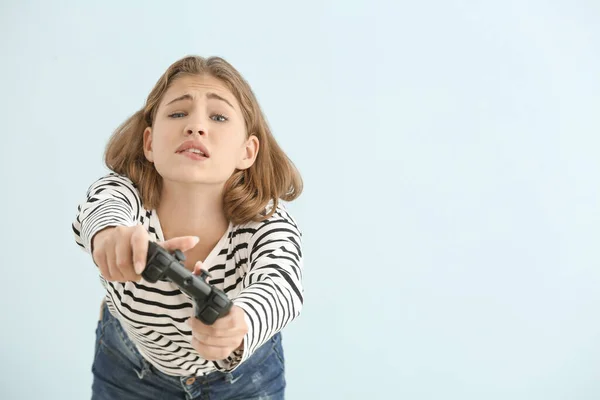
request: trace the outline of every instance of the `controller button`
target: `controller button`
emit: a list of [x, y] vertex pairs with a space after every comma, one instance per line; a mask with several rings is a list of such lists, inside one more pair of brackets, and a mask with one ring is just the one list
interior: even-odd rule
[[209, 306], [202, 311], [201, 315], [204, 321], [215, 321], [217, 318], [219, 314], [216, 310]]
[[160, 270], [157, 266], [153, 265], [151, 265], [149, 269], [148, 267], [148, 272], [151, 276], [156, 277], [158, 277], [159, 276], [161, 271]]
[[222, 297], [218, 295], [215, 295], [213, 298], [213, 302], [219, 307], [224, 308], [227, 304], [227, 300]]
[[163, 266], [168, 266], [170, 263], [168, 258], [162, 254], [158, 254], [157, 257], [158, 263]]
[[181, 262], [181, 261], [185, 261], [186, 258], [184, 254], [181, 250], [177, 249], [174, 252], [174, 256], [177, 260]]
[[212, 276], [209, 272], [205, 270], [201, 270], [200, 273], [200, 278], [205, 281], [206, 281], [207, 278], [212, 278]]

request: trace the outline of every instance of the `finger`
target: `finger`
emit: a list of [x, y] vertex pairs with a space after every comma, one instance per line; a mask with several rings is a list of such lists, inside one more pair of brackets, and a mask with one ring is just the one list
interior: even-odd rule
[[124, 280], [123, 277], [120, 272], [116, 266], [116, 263], [112, 262], [114, 263], [108, 263], [108, 272], [109, 278], [106, 280], [113, 282], [120, 282]]
[[123, 280], [134, 280], [135, 278], [133, 275], [133, 268], [132, 253], [130, 243], [126, 241], [121, 240], [117, 240], [115, 246], [115, 261], [116, 267], [122, 276]]
[[194, 267], [193, 274], [197, 276], [199, 276], [201, 273], [203, 265], [202, 261], [197, 261]]
[[183, 252], [187, 251], [196, 246], [200, 239], [196, 236], [182, 236], [184, 237], [179, 237], [171, 239], [166, 241], [158, 242], [159, 245], [169, 251], [173, 251], [177, 249], [181, 250]]
[[187, 320], [186, 323], [192, 328], [192, 333], [196, 333], [203, 336], [207, 336], [219, 338], [227, 338], [239, 336], [240, 334], [245, 333], [245, 327], [240, 325], [236, 325], [234, 321], [227, 320], [231, 317], [228, 315], [215, 321], [212, 325], [207, 325], [205, 324], [197, 318], [193, 317]]
[[123, 277], [118, 269], [116, 262], [116, 258], [115, 249], [113, 246], [107, 246], [106, 257], [106, 261], [109, 272], [110, 277], [109, 281], [122, 281]]
[[146, 267], [147, 256], [148, 246], [148, 234], [144, 227], [140, 226], [140, 229], [136, 229], [132, 234], [130, 244], [131, 242], [133, 262], [136, 274], [140, 275]]
[[211, 346], [207, 346], [200, 343], [197, 339], [193, 338], [191, 342], [192, 345], [205, 360], [214, 361], [226, 359], [232, 352], [232, 350], [225, 348], [220, 348]]
[[234, 348], [238, 347], [243, 339], [243, 336], [239, 335], [232, 337], [219, 337], [207, 336], [199, 334], [193, 332], [193, 336], [197, 341], [206, 346], [234, 349]]
[[233, 331], [238, 332], [247, 330], [247, 324], [245, 319], [245, 315], [244, 311], [240, 308], [236, 306], [232, 306], [230, 310], [226, 315], [221, 318], [217, 319], [212, 325], [213, 329], [218, 332], [229, 331]]
[[106, 256], [103, 252], [97, 254], [97, 261], [96, 265], [97, 265], [100, 271], [100, 273], [106, 280], [110, 280], [110, 274], [106, 260]]
[[205, 324], [201, 321], [195, 317], [191, 317], [185, 321], [187, 325], [191, 328], [193, 334], [195, 333], [206, 336], [214, 336], [214, 329], [210, 326]]
[[230, 311], [228, 314], [216, 320], [212, 325], [213, 329], [217, 330], [218, 331], [223, 331], [230, 330], [234, 328], [235, 328], [236, 322], [234, 317]]

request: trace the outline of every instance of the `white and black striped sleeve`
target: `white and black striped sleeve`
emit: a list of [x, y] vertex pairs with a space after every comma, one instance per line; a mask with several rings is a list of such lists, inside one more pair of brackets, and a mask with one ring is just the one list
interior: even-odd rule
[[91, 243], [93, 236], [104, 228], [112, 226], [132, 226], [136, 225], [142, 208], [140, 196], [133, 183], [126, 177], [114, 173], [110, 173], [95, 181], [88, 189], [85, 200], [78, 205], [76, 217], [72, 225], [76, 243], [89, 253], [92, 252]]
[[[283, 208], [279, 207], [275, 215], [270, 219], [259, 226], [249, 242], [249, 269], [243, 281], [243, 288], [239, 295], [233, 300], [234, 304], [242, 308], [245, 312], [249, 330], [244, 339], [244, 349], [241, 357], [233, 357], [233, 364], [241, 363], [253, 354], [256, 349], [266, 342], [293, 320], [300, 315], [303, 303], [302, 273], [303, 265], [301, 242], [301, 233], [294, 220]], [[229, 367], [234, 368], [236, 364]]]

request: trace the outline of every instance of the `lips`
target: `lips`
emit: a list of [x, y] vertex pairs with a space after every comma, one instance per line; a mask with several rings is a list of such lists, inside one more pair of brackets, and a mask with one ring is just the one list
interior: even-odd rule
[[176, 153], [182, 153], [187, 152], [208, 158], [209, 158], [209, 153], [205, 146], [201, 142], [190, 140], [185, 142], [177, 148]]

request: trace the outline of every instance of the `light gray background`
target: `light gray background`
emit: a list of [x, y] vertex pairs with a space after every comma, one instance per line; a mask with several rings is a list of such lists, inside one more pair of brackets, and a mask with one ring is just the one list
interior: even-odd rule
[[600, 254], [600, 156], [600, 4], [596, 1], [369, 1], [285, 2], [6, 1], [1, 2], [0, 62], [2, 267], [0, 350], [0, 398], [5, 399], [89, 399], [95, 325], [102, 291], [91, 259], [75, 245], [70, 224], [89, 184], [106, 171], [101, 161], [105, 143], [115, 127], [139, 107], [159, 76], [173, 61], [187, 54], [220, 55], [232, 62], [252, 84], [279, 141], [299, 167], [307, 184], [304, 195], [290, 207], [304, 230], [306, 302], [303, 315], [284, 331], [290, 399], [600, 399]]

